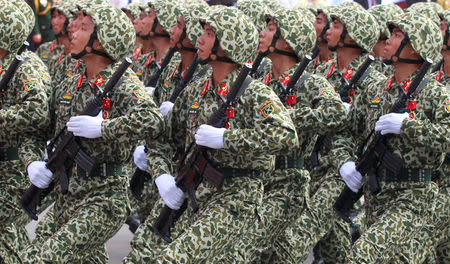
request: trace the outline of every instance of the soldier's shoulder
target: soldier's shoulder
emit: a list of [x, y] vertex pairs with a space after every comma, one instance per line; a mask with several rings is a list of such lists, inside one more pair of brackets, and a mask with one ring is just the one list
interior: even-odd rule
[[38, 56], [34, 53], [29, 51], [26, 51], [22, 53], [23, 62], [20, 66], [17, 71], [19, 73], [27, 74], [42, 73], [48, 75], [49, 75], [47, 67]]

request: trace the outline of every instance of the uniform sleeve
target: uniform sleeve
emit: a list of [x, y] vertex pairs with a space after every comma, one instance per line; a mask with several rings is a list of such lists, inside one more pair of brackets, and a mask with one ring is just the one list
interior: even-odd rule
[[131, 141], [136, 141], [148, 138], [155, 138], [162, 133], [164, 126], [164, 121], [159, 109], [142, 86], [136, 75], [127, 80], [121, 85], [121, 89], [116, 92], [118, 97], [116, 102], [120, 102], [121, 115], [118, 117], [105, 119], [102, 123], [102, 136], [107, 140], [122, 140], [126, 138]]
[[437, 86], [432, 89], [425, 89], [421, 92], [424, 93], [422, 97], [428, 102], [421, 103], [430, 108], [425, 110], [428, 118], [424, 119], [412, 118], [406, 118], [403, 122], [401, 130], [401, 134], [411, 140], [412, 144], [424, 147], [437, 152], [450, 152], [450, 94], [448, 88], [441, 86]]
[[338, 94], [334, 90], [332, 86], [322, 77], [312, 76], [305, 81], [305, 82], [297, 92], [297, 98], [302, 101], [296, 103], [294, 107], [299, 104], [298, 108], [289, 109], [290, 114], [293, 121], [299, 129], [306, 132], [315, 131], [320, 134], [324, 134], [335, 131], [342, 126], [346, 118], [347, 113]]
[[173, 174], [175, 171], [173, 166], [174, 164], [174, 158], [178, 150], [185, 151], [185, 140], [187, 136], [186, 133], [187, 130], [185, 116], [186, 118], [186, 109], [188, 109], [186, 102], [182, 99], [187, 97], [186, 93], [188, 89], [186, 88], [180, 95], [176, 101], [171, 111], [165, 116], [166, 128], [163, 134], [155, 140], [150, 140], [147, 144], [148, 149], [147, 156], [148, 171], [150, 175], [152, 175], [154, 179], [162, 174]]
[[299, 143], [294, 125], [287, 111], [275, 93], [267, 86], [257, 81], [253, 81], [244, 93], [243, 97], [246, 110], [246, 118], [252, 119], [248, 126], [230, 129], [226, 130], [224, 134], [224, 148], [234, 152], [244, 153], [250, 150], [255, 153], [260, 154], [280, 154], [288, 148], [297, 147]]

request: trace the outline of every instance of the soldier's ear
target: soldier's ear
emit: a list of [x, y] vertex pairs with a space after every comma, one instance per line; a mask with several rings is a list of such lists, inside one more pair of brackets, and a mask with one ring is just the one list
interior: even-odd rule
[[95, 39], [92, 46], [94, 50], [101, 51], [105, 52], [103, 51], [105, 51], [101, 44], [100, 43], [98, 39]]

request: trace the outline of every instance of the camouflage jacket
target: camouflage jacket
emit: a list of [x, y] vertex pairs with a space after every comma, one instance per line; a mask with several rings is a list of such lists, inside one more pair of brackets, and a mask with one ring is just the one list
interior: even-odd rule
[[61, 61], [64, 56], [64, 45], [58, 45], [56, 40], [53, 41], [44, 43], [36, 50], [36, 54], [38, 55], [48, 68], [50, 75], [53, 77], [56, 65]]
[[[141, 81], [143, 82], [144, 86], [146, 86], [150, 79], [157, 71], [162, 62], [164, 61], [165, 55], [158, 61], [155, 60], [156, 56], [155, 52], [153, 51], [148, 54], [144, 55], [142, 59], [145, 61], [143, 65]], [[173, 56], [171, 60], [179, 60], [179, 56], [180, 56], [178, 52], [176, 52]], [[160, 100], [154, 100], [157, 105], [159, 105], [162, 103], [158, 101]]]
[[[174, 91], [178, 86], [183, 78], [186, 70], [180, 73], [181, 68], [181, 59], [176, 58], [171, 60], [170, 64], [164, 69], [159, 80], [152, 99], [161, 103], [169, 100], [171, 96]], [[193, 78], [204, 80], [206, 80], [211, 74], [210, 66], [206, 65], [200, 65], [200, 63], [194, 73]], [[209, 70], [202, 71], [203, 67], [208, 67]], [[201, 72], [202, 76], [198, 76]]]
[[[213, 165], [219, 168], [229, 168], [250, 169], [263, 172], [272, 170], [275, 164], [274, 155], [293, 147], [297, 148], [298, 142], [294, 125], [288, 113], [276, 95], [270, 88], [255, 80], [247, 88], [234, 107], [234, 116], [228, 119], [223, 139], [224, 148], [217, 150], [209, 149], [207, 153]], [[187, 149], [191, 143], [195, 143], [195, 134], [200, 125], [205, 124], [222, 103], [222, 95], [228, 91], [239, 74], [239, 68], [232, 72], [215, 88], [213, 84], [212, 75], [206, 81], [202, 80], [191, 83], [185, 88], [176, 102], [171, 112], [166, 116], [167, 128], [164, 136], [150, 143], [149, 152], [147, 159], [149, 166], [149, 172], [154, 178], [164, 173], [176, 174], [173, 168], [171, 168], [173, 153], [176, 149]]]
[[[50, 85], [51, 80], [46, 67], [38, 57], [33, 52], [25, 51], [22, 55], [24, 62], [17, 70], [9, 85], [5, 90], [1, 91], [1, 104], [0, 121], [1, 125], [0, 142], [1, 148], [14, 147], [19, 147], [19, 156], [25, 167], [31, 162], [37, 160], [42, 160], [45, 146], [45, 140], [42, 135], [49, 123], [49, 114], [47, 90]], [[0, 78], [4, 77], [6, 70], [14, 59], [14, 54], [10, 54], [0, 60], [1, 69]]]
[[[308, 76], [304, 81], [295, 94], [295, 104], [291, 105], [288, 110], [296, 127], [297, 133], [299, 140], [299, 148], [291, 148], [291, 154], [297, 157], [310, 157], [317, 134], [325, 134], [341, 127], [346, 117], [346, 111], [339, 96], [327, 80], [323, 77], [305, 72], [302, 76]], [[296, 64], [281, 75], [276, 79], [272, 78], [273, 72], [268, 73], [262, 80], [266, 85], [272, 88], [275, 93], [280, 94], [281, 90], [284, 90], [299, 64]]]
[[[114, 88], [113, 94], [107, 99], [110, 103], [110, 107], [103, 110], [102, 137], [94, 139], [79, 138], [78, 141], [87, 154], [93, 158], [99, 163], [123, 163], [128, 160], [133, 150], [134, 143], [143, 138], [150, 138], [155, 137], [160, 134], [164, 126], [164, 121], [158, 109], [152, 100], [143, 88], [135, 73], [129, 68], [121, 79], [123, 81], [119, 86]], [[51, 109], [52, 119], [55, 129], [56, 134], [64, 127], [71, 116], [79, 115], [88, 102], [93, 99], [98, 92], [93, 87], [94, 82], [101, 87], [105, 85], [114, 72], [119, 63], [110, 65], [100, 72], [97, 78], [91, 80], [87, 80], [83, 73], [75, 72], [72, 76], [65, 79], [54, 91], [51, 103]]]
[[379, 72], [385, 75], [386, 76], [390, 76], [394, 74], [394, 67], [390, 65], [387, 65], [383, 63], [382, 58], [376, 58], [373, 64], [372, 64], [375, 69]]
[[[450, 94], [448, 89], [438, 83], [433, 77], [425, 87], [408, 102], [408, 112], [410, 117], [404, 120], [399, 135], [390, 135], [386, 145], [395, 155], [403, 160], [405, 168], [437, 169], [443, 161], [443, 153], [449, 152], [450, 146], [449, 136], [450, 130]], [[365, 90], [357, 94], [348, 116], [349, 120], [347, 129], [336, 137], [334, 144], [337, 151], [335, 157], [338, 167], [348, 160], [356, 161], [359, 148], [374, 128], [376, 122], [381, 115], [385, 115], [403, 92], [408, 88], [411, 81], [418, 72], [415, 72], [400, 84], [396, 86], [393, 76], [387, 78], [380, 73], [374, 71], [373, 75], [378, 74], [377, 82], [364, 84]]]
[[330, 63], [337, 60], [335, 51], [325, 60], [323, 61], [320, 60], [320, 55], [317, 56], [308, 66], [306, 70], [307, 72], [319, 74], [323, 75], [322, 72], [317, 72], [317, 68], [318, 69], [321, 71], [323, 71], [323, 64]]
[[73, 59], [70, 55], [68, 56], [63, 56], [63, 58], [61, 62], [56, 65], [54, 73], [52, 77], [52, 87], [56, 87], [63, 83], [66, 79], [71, 77], [75, 74], [79, 74], [84, 73], [85, 69], [84, 61], [80, 59], [76, 60], [77, 59]]

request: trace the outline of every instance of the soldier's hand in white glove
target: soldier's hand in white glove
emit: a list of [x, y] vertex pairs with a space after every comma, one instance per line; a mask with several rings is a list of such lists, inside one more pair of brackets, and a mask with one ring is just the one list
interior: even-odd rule
[[163, 116], [167, 115], [167, 114], [173, 107], [174, 105], [175, 104], [169, 101], [166, 101], [162, 103], [160, 107], [160, 110]]
[[176, 186], [175, 179], [172, 175], [168, 174], [162, 174], [155, 179], [155, 183], [158, 189], [159, 193], [161, 197], [164, 201], [167, 206], [172, 209], [177, 210], [181, 207], [185, 198], [184, 192]]
[[139, 146], [137, 146], [134, 152], [133, 156], [135, 165], [140, 169], [144, 171], [148, 168], [147, 164], [145, 148], [144, 144]]
[[352, 191], [356, 193], [361, 187], [363, 182], [362, 175], [356, 170], [356, 166], [354, 162], [350, 161], [345, 163], [344, 163], [339, 170], [341, 176], [346, 184]]
[[392, 133], [393, 134], [400, 134], [401, 130], [401, 127], [404, 119], [409, 117], [409, 113], [401, 113], [403, 114], [395, 113], [392, 113], [381, 116], [379, 119], [376, 123], [375, 127], [375, 131], [379, 131], [383, 135]]
[[224, 128], [216, 128], [212, 126], [203, 124], [205, 125], [200, 126], [195, 135], [196, 144], [204, 146], [215, 149], [219, 149], [223, 148], [223, 136], [226, 129]]
[[350, 111], [351, 104], [344, 102], [343, 103], [343, 104], [345, 108], [347, 113]]
[[70, 118], [66, 125], [68, 131], [72, 132], [76, 136], [88, 138], [98, 138], [102, 136], [102, 121], [103, 123], [102, 111], [95, 117], [85, 115], [75, 116]]
[[155, 89], [155, 87], [147, 86], [149, 87], [145, 87], [146, 90], [150, 96], [153, 96]]
[[28, 176], [32, 184], [41, 189], [47, 188], [49, 185], [53, 177], [53, 173], [49, 170], [48, 170], [46, 166], [46, 162], [42, 161], [33, 161], [28, 165], [27, 170]]

